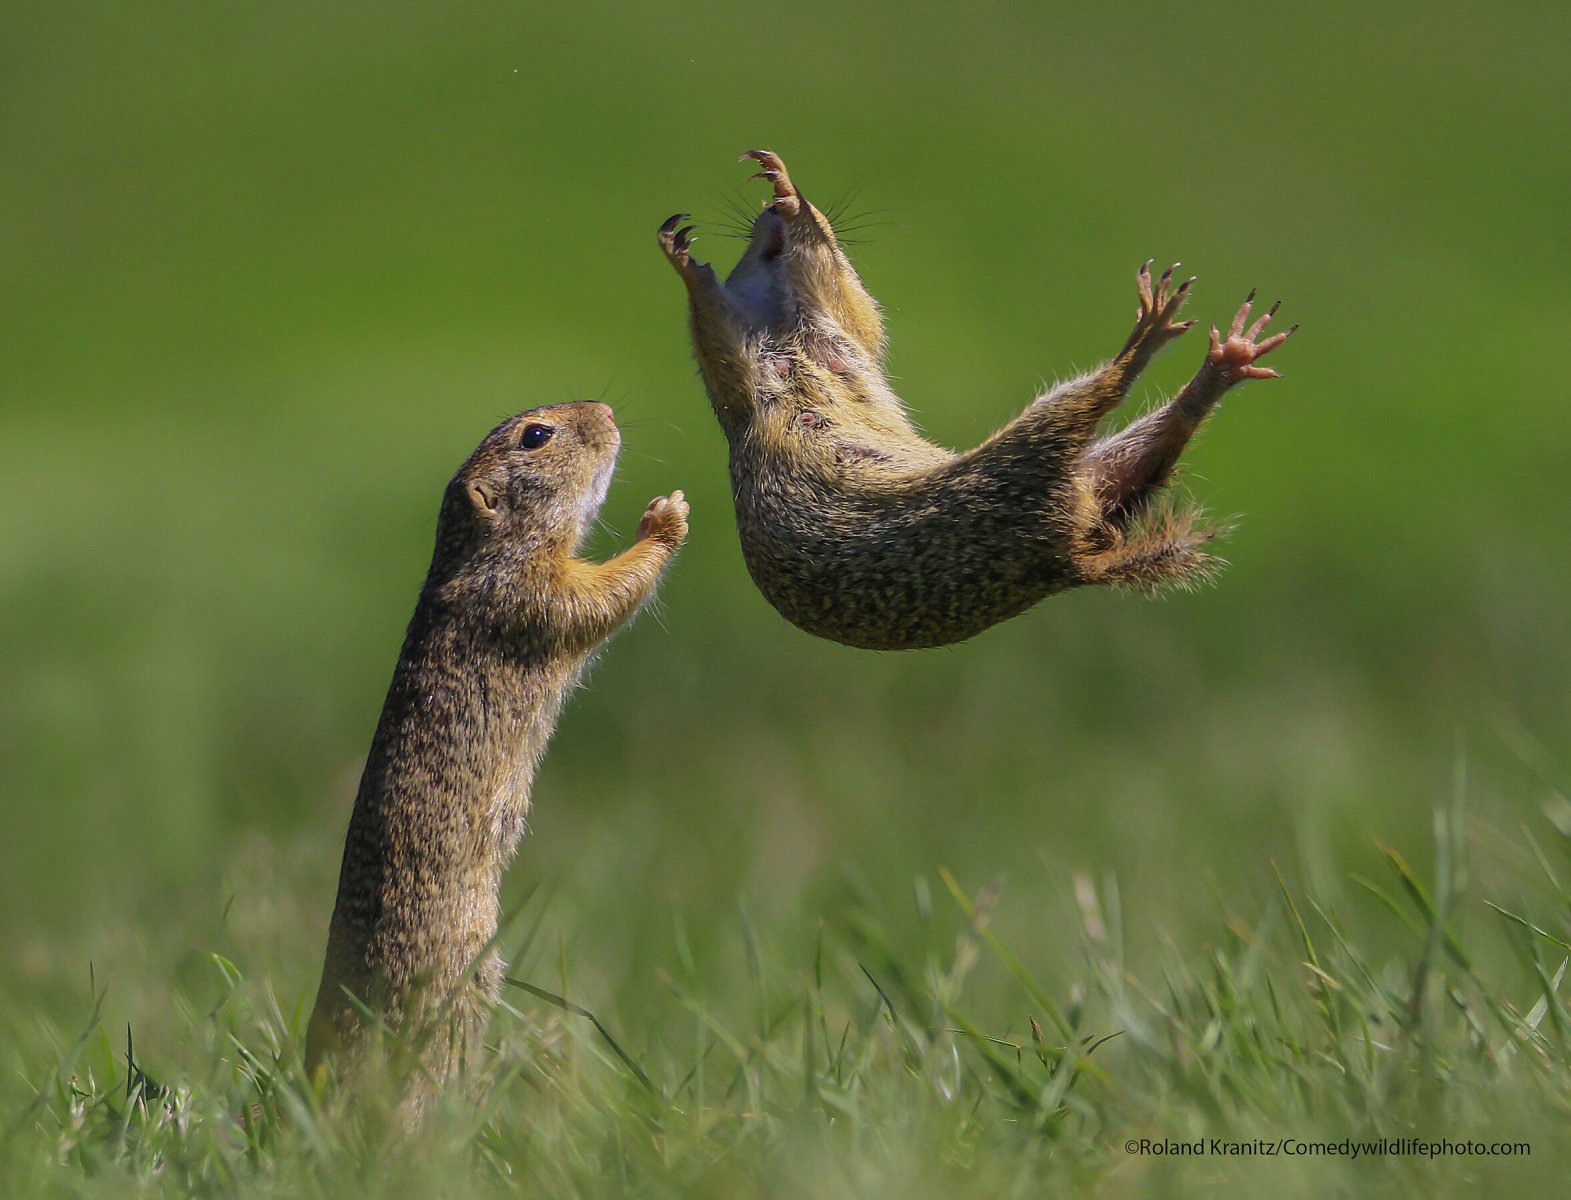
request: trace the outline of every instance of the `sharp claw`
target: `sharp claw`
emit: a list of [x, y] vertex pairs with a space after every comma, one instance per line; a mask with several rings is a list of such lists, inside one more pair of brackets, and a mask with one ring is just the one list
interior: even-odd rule
[[1165, 270], [1160, 279], [1161, 285], [1166, 285], [1171, 279], [1173, 272], [1182, 264], [1174, 263]]
[[1246, 298], [1245, 305], [1252, 304], [1256, 298], [1257, 293], [1257, 289], [1252, 288]]
[[1266, 315], [1268, 317], [1274, 316], [1281, 306], [1281, 301], [1277, 299], [1271, 306]]

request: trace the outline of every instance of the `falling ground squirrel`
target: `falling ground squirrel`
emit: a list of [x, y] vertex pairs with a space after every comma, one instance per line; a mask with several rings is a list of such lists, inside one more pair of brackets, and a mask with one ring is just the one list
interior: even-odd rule
[[352, 1076], [372, 1041], [368, 1013], [414, 1053], [418, 1066], [403, 1104], [416, 1120], [477, 1043], [501, 984], [502, 963], [490, 947], [498, 929], [498, 883], [523, 831], [531, 782], [567, 695], [597, 648], [644, 605], [686, 534], [688, 507], [680, 491], [649, 503], [631, 548], [601, 564], [575, 554], [607, 491], [621, 440], [609, 406], [586, 402], [539, 407], [508, 420], [491, 432], [449, 483], [440, 509], [434, 556], [405, 639], [363, 774], [349, 827], [320, 988], [308, 1030], [306, 1071], [332, 1056]]
[[1186, 443], [1228, 389], [1248, 379], [1277, 377], [1255, 361], [1281, 344], [1293, 330], [1259, 340], [1277, 306], [1249, 325], [1253, 291], [1223, 336], [1213, 327], [1205, 363], [1169, 403], [1100, 441], [1095, 432], [1157, 351], [1195, 323], [1177, 321], [1193, 279], [1174, 284], [1172, 267], [1153, 285], [1147, 263], [1138, 274], [1138, 322], [1121, 351], [1102, 368], [1053, 388], [978, 448], [957, 455], [920, 437], [883, 373], [884, 335], [880, 314], [842, 250], [828, 220], [799, 193], [776, 154], [749, 151], [774, 193], [751, 227], [747, 251], [723, 284], [690, 254], [692, 228], [681, 213], [660, 227], [661, 246], [688, 288], [692, 339], [702, 378], [728, 442], [738, 529], [749, 572], [764, 595], [786, 618], [810, 633], [855, 647], [890, 649], [933, 647], [963, 640], [1065, 588], [1100, 583], [1147, 588], [1200, 581], [1217, 561], [1202, 548], [1216, 533], [1196, 527], [1198, 513], [1158, 503]]

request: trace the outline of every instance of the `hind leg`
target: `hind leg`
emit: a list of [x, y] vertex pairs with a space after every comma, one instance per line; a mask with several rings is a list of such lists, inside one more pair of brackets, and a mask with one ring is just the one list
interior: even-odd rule
[[1049, 448], [1070, 460], [1081, 453], [1094, 436], [1099, 422], [1123, 401], [1131, 385], [1158, 350], [1187, 331], [1194, 322], [1176, 319], [1188, 296], [1192, 279], [1171, 287], [1175, 263], [1153, 285], [1147, 261], [1138, 272], [1139, 302], [1136, 327], [1117, 356], [1097, 371], [1060, 384], [1028, 406], [1024, 412], [983, 446], [1017, 442], [1022, 453]]
[[1245, 330], [1255, 295], [1252, 291], [1236, 315], [1225, 340], [1213, 326], [1207, 358], [1197, 374], [1169, 403], [1092, 447], [1082, 459], [1082, 468], [1090, 477], [1104, 518], [1116, 526], [1125, 527], [1170, 480], [1180, 455], [1211, 410], [1231, 387], [1252, 378], [1278, 378], [1272, 369], [1255, 365], [1257, 360], [1283, 343], [1298, 328], [1258, 340], [1280, 305], [1276, 305]]

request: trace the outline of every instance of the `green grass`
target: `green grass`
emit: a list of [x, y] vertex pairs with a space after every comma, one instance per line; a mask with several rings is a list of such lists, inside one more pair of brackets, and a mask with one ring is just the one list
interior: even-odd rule
[[[1075, 875], [1065, 904], [1043, 918], [1074, 927], [1079, 960], [1065, 982], [1045, 983], [993, 927], [1010, 894], [995, 884], [970, 895], [947, 871], [917, 884], [914, 901], [926, 937], [917, 956], [890, 945], [886, 912], [857, 906], [817, 928], [808, 956], [783, 959], [742, 911], [728, 987], [713, 995], [678, 928], [635, 1011], [592, 1013], [559, 946], [543, 938], [539, 897], [531, 897], [510, 922], [515, 977], [495, 1018], [477, 1099], [454, 1095], [418, 1136], [407, 1136], [376, 1090], [353, 1107], [300, 1081], [301, 1011], [225, 956], [211, 954], [209, 980], [182, 1003], [183, 1060], [166, 1076], [104, 1017], [113, 981], [99, 980], [81, 1027], [35, 1029], [12, 1042], [16, 1071], [36, 1092], [10, 1120], [3, 1154], [9, 1194], [321, 1196], [511, 1195], [1028, 1197], [1063, 1189], [1207, 1196], [1223, 1185], [1284, 1195], [1537, 1193], [1564, 1176], [1563, 1127], [1571, 1112], [1571, 1015], [1561, 986], [1571, 945], [1571, 829], [1544, 823], [1474, 877], [1461, 801], [1435, 811], [1435, 873], [1421, 879], [1397, 850], [1384, 849], [1385, 873], [1357, 881], [1366, 900], [1336, 914], [1285, 883], [1248, 914], [1219, 914], [1202, 953], [1167, 952], [1150, 976], [1130, 970], [1117, 879]], [[1372, 950], [1360, 933], [1378, 917], [1400, 930], [1390, 949]], [[1446, 1141], [1506, 1148], [1500, 1154], [1426, 1154], [1418, 1148]], [[1491, 894], [1537, 893], [1530, 905], [1497, 903]], [[1003, 1001], [1004, 1019], [975, 1000], [979, 989]], [[40, 1031], [58, 1048], [39, 1062]]]

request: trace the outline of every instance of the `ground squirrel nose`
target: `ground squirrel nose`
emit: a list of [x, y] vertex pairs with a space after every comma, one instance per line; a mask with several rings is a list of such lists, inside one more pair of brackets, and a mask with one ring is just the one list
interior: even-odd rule
[[614, 424], [614, 411], [611, 406], [600, 402], [585, 402], [588, 408], [597, 412], [608, 421]]

